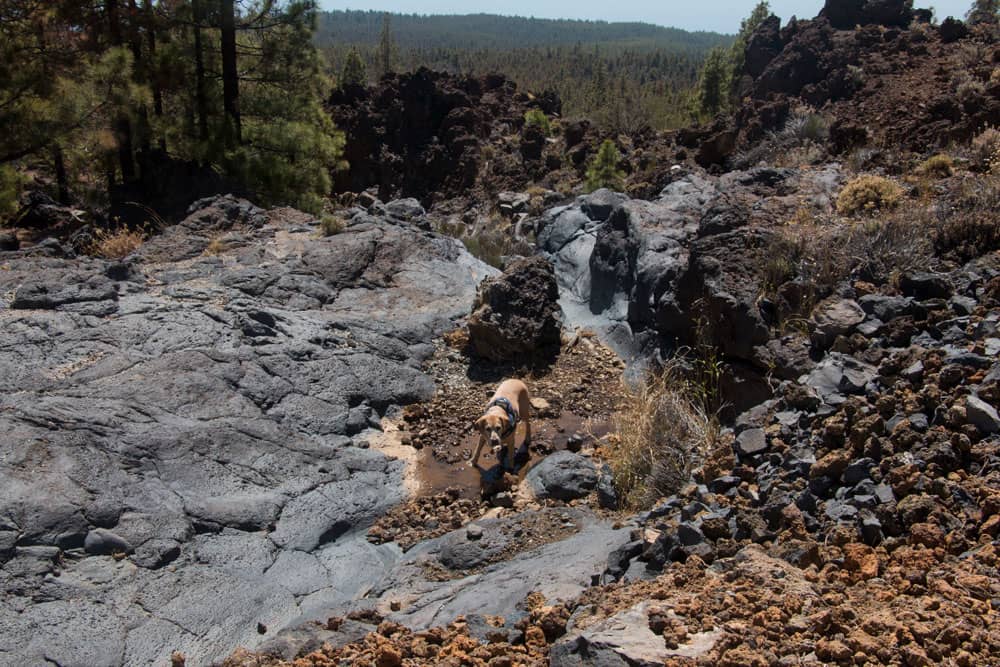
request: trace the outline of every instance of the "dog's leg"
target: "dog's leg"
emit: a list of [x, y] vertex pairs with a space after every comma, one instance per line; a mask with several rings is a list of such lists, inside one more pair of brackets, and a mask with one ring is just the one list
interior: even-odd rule
[[514, 470], [514, 457], [516, 442], [515, 434], [512, 434], [506, 444], [506, 469], [512, 471]]
[[530, 447], [531, 443], [532, 434], [530, 421], [527, 419], [524, 420], [525, 428], [525, 434], [524, 443], [526, 448]]
[[485, 436], [481, 434], [476, 447], [473, 455], [470, 460], [474, 467], [478, 467], [478, 461], [482, 450], [485, 444], [486, 440]]

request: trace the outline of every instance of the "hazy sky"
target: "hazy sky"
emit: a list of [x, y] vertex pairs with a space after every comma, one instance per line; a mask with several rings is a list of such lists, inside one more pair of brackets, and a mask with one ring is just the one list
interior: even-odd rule
[[[640, 21], [693, 30], [711, 30], [732, 33], [738, 30], [740, 20], [752, 10], [757, 0], [661, 0], [657, 2], [646, 0], [545, 0], [541, 2], [529, 0], [507, 0], [501, 4], [479, 0], [353, 0], [347, 3], [336, 0], [319, 0], [324, 9], [371, 9], [404, 13], [435, 14], [454, 14], [485, 13], [553, 18], [569, 18], [614, 21]], [[785, 21], [794, 14], [800, 18], [810, 18], [816, 15], [823, 4], [823, 0], [770, 0], [772, 10]], [[973, 0], [916, 0], [915, 5], [919, 7], [935, 6], [939, 20], [949, 15], [962, 17]]]

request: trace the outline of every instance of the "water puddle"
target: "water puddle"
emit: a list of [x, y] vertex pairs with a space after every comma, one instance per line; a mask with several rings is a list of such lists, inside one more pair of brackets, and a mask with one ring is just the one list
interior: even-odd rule
[[[480, 458], [480, 469], [474, 468], [468, 459], [477, 444], [478, 434], [469, 433], [462, 437], [460, 446], [461, 460], [451, 464], [445, 457], [436, 456], [429, 446], [417, 451], [409, 447], [414, 456], [409, 459], [415, 469], [409, 490], [420, 496], [433, 495], [444, 492], [448, 487], [459, 487], [462, 498], [477, 498], [485, 486], [490, 487], [498, 483], [502, 472], [496, 455], [502, 455], [502, 451], [493, 452], [485, 447]], [[515, 464], [517, 483], [522, 481], [529, 470], [546, 456], [556, 451], [571, 448], [589, 448], [610, 432], [610, 424], [607, 418], [588, 418], [566, 412], [556, 419], [540, 420], [533, 423], [533, 439], [535, 444], [526, 451], [523, 442], [523, 429], [519, 428], [517, 436], [518, 449], [515, 455]]]

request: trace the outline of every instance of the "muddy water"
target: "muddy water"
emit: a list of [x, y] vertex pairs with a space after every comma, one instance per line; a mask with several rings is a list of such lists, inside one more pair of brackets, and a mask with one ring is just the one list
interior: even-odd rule
[[[498, 455], [502, 454], [501, 449], [494, 453], [485, 447], [480, 458], [480, 470], [475, 468], [468, 459], [477, 444], [478, 434], [471, 432], [462, 438], [463, 459], [457, 463], [451, 464], [434, 456], [430, 448], [421, 449], [412, 460], [414, 472], [411, 489], [419, 496], [439, 494], [449, 487], [455, 486], [461, 489], [462, 497], [474, 498], [479, 496], [484, 483], [497, 479], [500, 474]], [[610, 424], [606, 418], [587, 418], [565, 411], [559, 418], [536, 421], [532, 423], [534, 444], [525, 451], [523, 426], [519, 426], [515, 437], [518, 447], [515, 457], [517, 481], [522, 481], [529, 470], [547, 455], [567, 447], [568, 441], [574, 436], [582, 438], [581, 447], [591, 447], [598, 440], [610, 432]]]

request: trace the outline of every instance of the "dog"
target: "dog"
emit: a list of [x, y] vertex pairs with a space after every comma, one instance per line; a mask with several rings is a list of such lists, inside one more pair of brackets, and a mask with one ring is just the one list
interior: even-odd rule
[[513, 470], [513, 462], [515, 450], [515, 435], [519, 422], [525, 425], [525, 443], [530, 444], [531, 435], [530, 416], [530, 398], [526, 385], [519, 380], [510, 379], [502, 382], [487, 405], [483, 415], [474, 422], [474, 426], [480, 433], [479, 441], [471, 460], [473, 466], [477, 467], [481, 452], [487, 441], [494, 448], [501, 445], [506, 447], [506, 469]]

